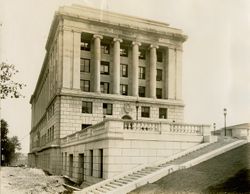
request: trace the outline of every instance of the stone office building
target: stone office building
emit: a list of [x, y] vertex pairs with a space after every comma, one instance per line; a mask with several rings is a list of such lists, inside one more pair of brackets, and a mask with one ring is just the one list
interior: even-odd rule
[[32, 107], [32, 128], [30, 134], [29, 166], [43, 168], [51, 173], [66, 175], [78, 182], [85, 181], [92, 183], [111, 177], [145, 162], [151, 162], [180, 151], [202, 142], [209, 126], [184, 124], [183, 119], [184, 105], [182, 99], [182, 44], [187, 38], [181, 30], [170, 27], [165, 23], [119, 14], [77, 5], [59, 7], [54, 17], [46, 45], [46, 54], [35, 90], [30, 100]]

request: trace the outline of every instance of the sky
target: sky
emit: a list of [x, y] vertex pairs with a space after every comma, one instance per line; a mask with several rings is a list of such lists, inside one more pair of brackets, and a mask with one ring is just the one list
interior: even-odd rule
[[1, 101], [1, 117], [9, 123], [10, 136], [17, 135], [22, 145], [22, 152], [29, 153], [29, 132], [31, 128], [31, 108], [29, 101], [35, 87], [45, 55], [45, 46], [53, 16], [59, 6], [69, 5], [73, 3], [125, 14], [159, 21], [167, 23], [172, 27], [181, 29], [189, 37], [183, 46], [183, 98], [185, 105], [185, 123], [210, 124], [216, 123], [217, 128], [223, 127], [224, 119], [223, 108], [227, 108], [227, 125], [231, 125], [250, 122], [250, 7], [250, 1], [245, 0], [143, 0], [41, 0], [0, 0], [0, 62], [6, 62], [10, 64], [15, 64], [19, 72], [15, 79], [28, 85], [22, 91], [26, 98], [14, 99], [6, 99]]

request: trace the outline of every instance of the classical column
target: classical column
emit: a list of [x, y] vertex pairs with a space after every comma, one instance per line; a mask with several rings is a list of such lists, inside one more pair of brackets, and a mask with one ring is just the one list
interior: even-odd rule
[[122, 41], [122, 39], [116, 38], [113, 39], [114, 44], [113, 49], [114, 49], [113, 52], [113, 94], [120, 94], [120, 44]]
[[139, 83], [138, 77], [139, 61], [139, 46], [142, 45], [138, 42], [132, 42], [132, 96], [138, 96], [138, 81]]
[[150, 45], [150, 55], [149, 68], [150, 66], [149, 73], [149, 97], [152, 98], [156, 98], [156, 68], [157, 60], [156, 49], [159, 47], [156, 45]]
[[94, 72], [93, 76], [94, 74], [93, 85], [93, 91], [96, 92], [100, 92], [100, 70], [101, 54], [101, 42], [102, 36], [100, 35], [95, 35], [93, 36], [94, 42]]

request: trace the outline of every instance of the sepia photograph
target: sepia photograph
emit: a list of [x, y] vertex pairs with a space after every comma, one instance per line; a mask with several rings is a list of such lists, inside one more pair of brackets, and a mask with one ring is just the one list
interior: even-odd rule
[[0, 0], [0, 100], [1, 144], [0, 194], [103, 194], [183, 194], [250, 193], [250, 1], [242, 0], [111, 0]]

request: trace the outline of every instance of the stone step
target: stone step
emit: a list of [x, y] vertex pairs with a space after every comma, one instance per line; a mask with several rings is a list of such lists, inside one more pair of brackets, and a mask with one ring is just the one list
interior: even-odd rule
[[144, 176], [146, 176], [151, 173], [141, 172], [143, 171], [139, 171], [137, 172], [136, 173], [136, 174]]
[[105, 186], [112, 187], [114, 189], [115, 189], [120, 186], [115, 185], [112, 185], [109, 183], [107, 184], [105, 184]]
[[115, 182], [123, 184], [128, 184], [128, 182], [124, 181], [117, 179], [119, 180], [115, 180]]
[[102, 194], [104, 192], [99, 191], [96, 189], [91, 191], [92, 192], [95, 194]]
[[97, 188], [96, 189], [96, 190], [101, 192], [102, 193], [106, 193], [110, 190], [106, 190], [101, 187]]
[[157, 166], [151, 167], [147, 167], [144, 169], [148, 169], [148, 168], [152, 170], [154, 172], [163, 168], [159, 167], [159, 165]]
[[135, 177], [142, 178], [144, 176], [140, 175], [136, 174], [138, 173], [133, 173], [132, 176]]
[[114, 181], [110, 182], [111, 185], [115, 185], [119, 187], [119, 186], [123, 186], [123, 184], [115, 182], [116, 181]]
[[134, 177], [131, 175], [129, 175], [122, 178], [126, 178], [134, 180], [137, 180], [138, 178], [139, 177]]
[[109, 187], [105, 185], [106, 186], [100, 186], [103, 188], [109, 191], [111, 191], [115, 188]]
[[145, 168], [140, 171], [145, 172], [151, 172], [149, 173], [154, 172], [160, 169], [156, 168], [158, 169], [149, 169]]
[[133, 182], [134, 180], [135, 179], [123, 178], [118, 179], [120, 180], [129, 182]]
[[209, 145], [194, 152], [192, 152], [176, 159], [165, 164], [180, 164], [186, 162], [199, 156], [207, 153], [221, 147], [233, 142], [234, 141], [236, 140], [231, 140], [233, 141], [223, 142], [217, 142]]

